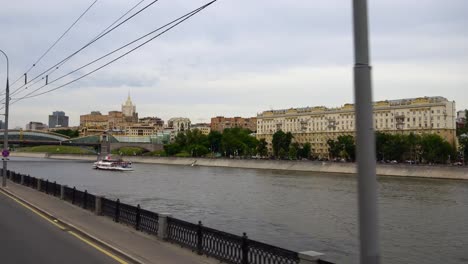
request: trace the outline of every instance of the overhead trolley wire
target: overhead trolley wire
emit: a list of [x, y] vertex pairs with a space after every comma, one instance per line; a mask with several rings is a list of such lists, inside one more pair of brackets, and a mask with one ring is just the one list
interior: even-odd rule
[[18, 90], [25, 86], [29, 83], [35, 80], [49, 72], [50, 70], [55, 68], [62, 63], [67, 60], [74, 56], [95, 42], [108, 34], [137, 15], [142, 12], [155, 3], [159, 1], [160, 0], [155, 0], [150, 3], [136, 12], [129, 17], [124, 20], [105, 32], [97, 37], [93, 40], [89, 42], [85, 45], [70, 55], [60, 61], [32, 79], [18, 88], [14, 91], [13, 91], [11, 95], [15, 94]]
[[25, 99], [35, 97], [46, 94], [64, 87], [73, 83], [105, 67], [122, 58], [157, 38], [188, 19], [198, 13], [212, 4], [218, 0], [214, 0], [178, 18], [155, 30], [123, 46], [118, 49], [111, 52], [71, 72], [53, 81], [54, 82], [87, 66], [133, 43], [165, 27], [169, 25], [174, 24], [173, 25], [142, 43], [121, 55], [112, 60], [85, 74], [77, 78], [59, 86], [41, 93], [33, 95], [30, 95], [37, 91], [45, 86], [45, 85], [35, 90], [20, 98], [17, 98], [12, 104]]
[[11, 84], [11, 86], [12, 86], [21, 79], [35, 67], [52, 49], [67, 33], [71, 30], [86, 13], [95, 5], [98, 0], [95, 0], [67, 29], [51, 46], [31, 65], [29, 69]]
[[[122, 15], [103, 30], [91, 40], [88, 44], [95, 40], [102, 35], [110, 28], [124, 17], [127, 15], [137, 7], [143, 2], [146, 0], [141, 0]], [[20, 91], [20, 87], [11, 93], [10, 95], [18, 94], [27, 89], [30, 88], [40, 81], [44, 80], [45, 76], [41, 77], [43, 78], [37, 79], [33, 82], [32, 81], [28, 82], [29, 85], [21, 90]], [[48, 76], [57, 70], [64, 64], [74, 56], [74, 55], [67, 58], [56, 67], [51, 70], [50, 72], [44, 72], [44, 74], [47, 73]], [[21, 86], [23, 87], [26, 85]], [[21, 76], [20, 79], [22, 78]]]

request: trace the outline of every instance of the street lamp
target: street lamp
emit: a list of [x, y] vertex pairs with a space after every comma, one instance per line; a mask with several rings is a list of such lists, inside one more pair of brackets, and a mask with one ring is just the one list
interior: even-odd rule
[[5, 56], [7, 64], [7, 74], [6, 83], [5, 104], [5, 117], [4, 138], [4, 149], [2, 153], [3, 157], [4, 155], [3, 162], [3, 170], [2, 187], [6, 187], [6, 179], [7, 167], [8, 145], [8, 124], [9, 102], [9, 61], [8, 57], [4, 51], [0, 50], [1, 53]]

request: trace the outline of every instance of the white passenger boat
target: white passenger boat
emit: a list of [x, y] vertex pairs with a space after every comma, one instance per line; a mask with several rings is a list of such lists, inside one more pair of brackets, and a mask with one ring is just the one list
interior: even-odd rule
[[125, 161], [119, 158], [113, 158], [109, 155], [108, 155], [103, 159], [93, 163], [93, 168], [103, 170], [124, 171], [131, 171], [133, 170], [132, 166], [132, 162], [128, 161]]

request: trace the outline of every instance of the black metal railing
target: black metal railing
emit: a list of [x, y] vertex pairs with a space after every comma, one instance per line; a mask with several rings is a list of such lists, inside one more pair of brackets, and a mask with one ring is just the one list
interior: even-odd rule
[[[299, 260], [298, 253], [296, 252], [249, 239], [245, 233], [241, 236], [228, 233], [211, 228], [203, 226], [201, 222], [197, 224], [188, 222], [172, 217], [167, 217], [167, 240], [192, 250], [201, 255], [203, 254], [217, 259], [224, 262], [234, 264], [298, 264]], [[111, 218], [115, 221], [131, 226], [136, 229], [150, 234], [157, 235], [159, 230], [159, 216], [157, 213], [142, 209], [138, 206], [134, 206], [123, 203], [118, 199], [114, 201], [103, 197], [101, 199], [101, 214]], [[88, 210], [95, 210], [96, 200], [96, 196], [87, 192], [64, 186], [64, 200]], [[23, 185], [36, 189], [38, 182], [37, 178], [27, 175], [23, 175], [13, 172], [7, 171], [10, 180], [17, 183], [21, 183], [21, 177], [23, 177]], [[57, 196], [61, 196], [61, 185], [56, 183], [46, 180], [41, 182], [40, 191], [50, 195]], [[324, 260], [318, 260], [317, 263], [322, 264], [334, 264]]]
[[142, 209], [140, 209], [140, 224], [138, 229], [144, 232], [151, 234], [157, 235], [159, 224], [159, 217], [157, 213]]
[[243, 241], [245, 245], [243, 237], [239, 236], [216, 230], [211, 228], [203, 227], [202, 230], [202, 252], [207, 255], [215, 258], [219, 259], [228, 263], [242, 263], [243, 257]]
[[104, 198], [102, 198], [101, 201], [102, 205], [101, 203], [102, 212], [101, 210], [102, 215], [107, 216], [111, 218], [115, 221], [118, 221], [118, 214], [117, 210], [118, 206], [117, 207], [118, 201], [114, 201]]
[[171, 217], [167, 217], [167, 240], [173, 242], [177, 243], [185, 247], [195, 250], [197, 249], [197, 235], [198, 225], [191, 223]]

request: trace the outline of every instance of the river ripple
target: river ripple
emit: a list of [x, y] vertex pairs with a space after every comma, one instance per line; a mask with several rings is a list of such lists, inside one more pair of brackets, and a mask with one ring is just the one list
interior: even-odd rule
[[[136, 164], [134, 172], [112, 172], [92, 170], [90, 162], [24, 158], [12, 158], [8, 165], [10, 169], [71, 186], [110, 198], [119, 198], [123, 202], [135, 205], [140, 204], [143, 208], [158, 212], [168, 212], [181, 219], [193, 222], [203, 221], [204, 225], [240, 235], [244, 231], [253, 239], [298, 251], [312, 250], [326, 253], [325, 259], [339, 263], [358, 263], [357, 208], [356, 177], [351, 175], [247, 169]], [[379, 177], [380, 237], [383, 263], [468, 263], [468, 181], [383, 177]]]

